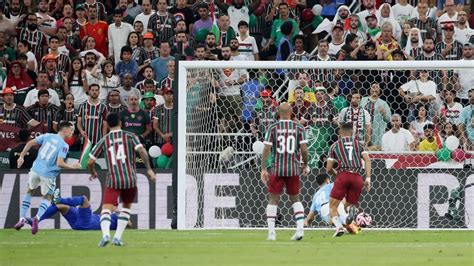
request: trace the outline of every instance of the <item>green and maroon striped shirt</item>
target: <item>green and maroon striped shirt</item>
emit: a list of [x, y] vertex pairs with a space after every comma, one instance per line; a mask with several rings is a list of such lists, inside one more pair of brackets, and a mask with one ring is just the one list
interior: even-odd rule
[[274, 160], [274, 175], [281, 177], [298, 176], [299, 174], [301, 152], [300, 151], [300, 146], [307, 143], [306, 134], [302, 125], [290, 120], [281, 120], [271, 125], [265, 136], [264, 144], [272, 146], [272, 153]]
[[173, 84], [174, 80], [169, 77], [166, 77], [162, 79], [159, 84], [159, 89], [162, 90], [169, 89], [173, 90]]
[[106, 105], [99, 103], [95, 105], [90, 104], [88, 100], [79, 106], [78, 117], [82, 117], [82, 126], [92, 144], [96, 144], [102, 137], [102, 129], [106, 118], [108, 113]]
[[[173, 123], [173, 108], [167, 108], [164, 104], [159, 106], [155, 107], [155, 112], [153, 118], [158, 120], [158, 126], [161, 131], [165, 134], [172, 132]], [[155, 135], [156, 143], [160, 144], [165, 142], [158, 133], [155, 132]]]
[[[459, 60], [462, 58], [463, 54], [463, 47], [461, 43], [455, 40], [454, 40], [452, 44], [452, 49], [448, 52], [447, 52], [445, 56], [445, 60]], [[436, 43], [435, 49], [436, 53], [442, 54], [442, 50], [446, 48], [447, 44], [443, 41]]]
[[136, 152], [142, 145], [136, 135], [130, 132], [119, 130], [115, 130], [110, 132], [100, 140], [93, 148], [90, 153], [90, 158], [96, 160], [104, 151], [107, 166], [109, 171], [106, 181], [106, 186], [115, 189], [126, 189], [135, 188], [137, 185], [136, 164], [135, 166], [136, 156]]
[[263, 139], [267, 130], [270, 126], [276, 122], [277, 118], [277, 109], [279, 108], [274, 105], [272, 105], [268, 107], [263, 106], [256, 114], [257, 117], [255, 123], [257, 125], [258, 131], [259, 139]]
[[39, 122], [47, 124], [48, 132], [53, 132], [53, 123], [57, 120], [57, 116], [59, 112], [59, 108], [55, 105], [49, 103], [46, 107], [40, 106], [37, 101], [37, 103], [27, 108], [27, 112], [29, 113], [32, 118]]
[[71, 124], [76, 125], [77, 121], [77, 113], [73, 108], [71, 111], [65, 110], [60, 110], [56, 118], [56, 122], [54, 123], [68, 122], [73, 123]]
[[353, 137], [342, 137], [331, 146], [329, 153], [328, 160], [337, 161], [338, 165], [337, 169], [344, 172], [345, 171], [357, 173], [362, 175], [363, 165], [363, 161], [362, 154], [366, 152], [363, 145], [358, 141], [354, 140]]
[[127, 107], [121, 104], [118, 105], [114, 107], [109, 104], [107, 107], [109, 113], [115, 113], [119, 114], [123, 111], [127, 109]]
[[42, 32], [38, 30], [36, 30], [32, 32], [25, 28], [23, 28], [19, 30], [18, 36], [18, 40], [25, 40], [29, 43], [31, 47], [30, 51], [34, 54], [38, 62], [42, 62], [41, 61], [43, 54], [43, 48], [49, 45], [47, 43], [47, 38], [45, 34]]
[[326, 127], [331, 126], [338, 113], [337, 109], [329, 102], [324, 102], [326, 103], [322, 106], [318, 106], [317, 104], [313, 104], [309, 110], [305, 119], [308, 120], [310, 125], [321, 127]]
[[22, 128], [27, 128], [28, 124], [32, 119], [32, 117], [31, 116], [23, 106], [14, 103], [13, 108], [9, 109], [7, 109], [4, 105], [0, 106], [0, 114], [3, 114], [3, 123], [14, 126]]

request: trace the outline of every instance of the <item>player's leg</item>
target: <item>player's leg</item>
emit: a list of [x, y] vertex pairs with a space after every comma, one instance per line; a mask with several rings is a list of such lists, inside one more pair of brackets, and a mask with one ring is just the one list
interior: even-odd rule
[[341, 172], [336, 178], [333, 189], [331, 190], [329, 204], [330, 215], [331, 221], [336, 227], [336, 232], [333, 236], [342, 236], [344, 233], [344, 229], [342, 223], [339, 218], [338, 209], [341, 202], [344, 198], [347, 193], [347, 176], [345, 172]]
[[123, 202], [121, 211], [118, 217], [117, 224], [117, 229], [115, 235], [114, 234], [113, 244], [118, 246], [122, 246], [123, 244], [121, 240], [122, 235], [124, 231], [129, 223], [132, 204], [136, 196], [137, 190], [136, 186], [135, 188], [128, 189], [126, 190], [122, 190], [121, 196], [122, 202]]
[[39, 176], [35, 173], [31, 171], [29, 172], [28, 189], [26, 193], [23, 198], [20, 210], [19, 219], [19, 221], [14, 226], [15, 230], [19, 230], [25, 225], [26, 219], [26, 214], [30, 207], [31, 203], [31, 199], [35, 189], [39, 186], [40, 182], [40, 180]]
[[55, 183], [55, 179], [50, 178], [40, 177], [40, 183], [42, 198], [43, 198], [39, 207], [36, 215], [33, 219], [31, 228], [32, 230], [32, 234], [36, 234], [38, 232], [39, 228], [39, 223], [40, 219], [49, 207], [51, 203], [56, 185]]
[[110, 234], [111, 214], [114, 206], [118, 205], [118, 197], [120, 194], [120, 190], [111, 188], [105, 187], [104, 196], [100, 221], [100, 225], [102, 233], [102, 238], [98, 245], [100, 247], [105, 247], [110, 241]]
[[346, 224], [350, 224], [355, 218], [357, 213], [357, 209], [356, 207], [358, 204], [361, 192], [362, 192], [363, 185], [362, 178], [361, 176], [357, 174], [353, 174], [349, 180], [348, 178], [348, 182], [350, 183], [346, 198], [346, 204], [349, 208], [348, 209], [349, 211], [347, 219]]
[[276, 240], [275, 221], [277, 214], [278, 205], [280, 198], [280, 196], [283, 190], [284, 184], [284, 180], [272, 174], [271, 174], [269, 179], [268, 186], [269, 197], [266, 212], [267, 217], [268, 235], [268, 240]]
[[298, 241], [302, 239], [304, 235], [304, 208], [302, 204], [299, 199], [300, 187], [300, 181], [299, 176], [293, 176], [285, 179], [286, 183], [287, 191], [290, 201], [292, 205], [294, 217], [297, 227], [296, 232], [290, 240], [296, 240]]

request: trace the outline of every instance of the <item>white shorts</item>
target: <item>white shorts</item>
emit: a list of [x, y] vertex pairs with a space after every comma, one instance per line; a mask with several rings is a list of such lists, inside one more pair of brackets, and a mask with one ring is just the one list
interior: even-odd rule
[[44, 196], [53, 194], [56, 187], [56, 180], [51, 178], [42, 177], [40, 176], [36, 173], [30, 170], [29, 175], [29, 188], [30, 190], [34, 190], [40, 186], [41, 188], [41, 194]]
[[[330, 217], [329, 202], [321, 207], [321, 216], [323, 221], [329, 225], [330, 223]], [[342, 224], [345, 224], [346, 219], [348, 215], [347, 214], [344, 207], [343, 203], [341, 202], [338, 207], [339, 218]]]

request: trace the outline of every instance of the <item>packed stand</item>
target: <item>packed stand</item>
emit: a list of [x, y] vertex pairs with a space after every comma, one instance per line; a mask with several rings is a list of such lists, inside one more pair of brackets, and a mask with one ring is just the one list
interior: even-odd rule
[[[463, 0], [414, 1], [362, 0], [307, 0], [214, 0], [209, 1], [163, 0], [55, 0], [9, 0], [0, 2], [0, 82], [3, 89], [0, 123], [21, 128], [43, 127], [44, 132], [55, 132], [60, 121], [70, 121], [76, 125], [76, 137], [69, 142], [73, 149], [79, 150], [86, 137], [93, 145], [107, 132], [106, 115], [112, 112], [120, 113], [124, 130], [135, 132], [147, 147], [164, 145], [173, 139], [173, 104], [176, 55], [182, 60], [250, 61], [255, 60], [288, 61], [357, 61], [372, 60], [385, 61], [424, 60], [471, 60], [474, 52], [473, 13]], [[251, 133], [253, 140], [262, 139], [269, 124], [274, 121], [278, 102], [287, 101], [293, 105], [294, 118], [311, 131], [317, 131], [318, 144], [315, 154], [323, 155], [334, 138], [337, 124], [343, 121], [354, 123], [354, 134], [371, 149], [397, 152], [414, 151], [435, 151], [441, 148], [445, 139], [452, 135], [459, 138], [464, 149], [474, 150], [474, 71], [391, 71], [365, 70], [355, 71], [306, 69], [302, 70], [264, 70], [222, 69], [209, 78], [212, 89], [209, 101], [217, 105], [216, 126], [218, 133]], [[197, 114], [208, 114], [209, 110], [201, 106], [195, 106]], [[196, 93], [190, 85], [189, 94]]]

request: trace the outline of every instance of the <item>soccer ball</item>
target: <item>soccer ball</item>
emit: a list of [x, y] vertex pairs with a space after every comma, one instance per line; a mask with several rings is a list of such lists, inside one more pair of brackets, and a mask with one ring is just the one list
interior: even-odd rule
[[357, 225], [358, 226], [364, 228], [371, 225], [372, 221], [372, 219], [370, 215], [364, 212], [358, 214], [355, 221]]

